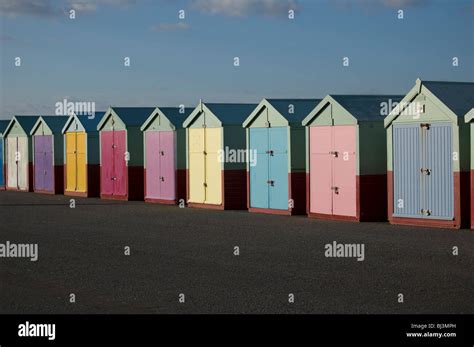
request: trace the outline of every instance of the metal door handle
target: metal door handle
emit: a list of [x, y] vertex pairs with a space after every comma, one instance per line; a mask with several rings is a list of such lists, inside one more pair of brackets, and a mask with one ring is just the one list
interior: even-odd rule
[[427, 209], [421, 209], [421, 214], [426, 216], [430, 216], [432, 212], [431, 210]]
[[204, 153], [202, 154], [207, 155], [207, 152], [205, 151], [202, 152]]
[[207, 187], [207, 183], [203, 182], [205, 183], [203, 183], [204, 187]]
[[273, 180], [267, 180], [267, 184], [272, 185], [270, 186], [274, 186], [274, 182], [275, 183]]
[[338, 151], [330, 151], [329, 153], [335, 157], [338, 157]]
[[420, 170], [422, 174], [429, 175], [431, 174], [431, 169], [425, 168], [421, 168]]
[[160, 151], [160, 153], [163, 157], [164, 155], [164, 151]]
[[335, 186], [331, 187], [331, 190], [333, 190], [335, 194], [339, 194], [339, 188], [337, 187], [333, 187]]
[[164, 176], [160, 177], [160, 179], [163, 183], [164, 181], [164, 177], [162, 177]]

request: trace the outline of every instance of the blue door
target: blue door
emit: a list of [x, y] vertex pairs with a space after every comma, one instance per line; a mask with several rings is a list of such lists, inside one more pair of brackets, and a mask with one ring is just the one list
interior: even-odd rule
[[452, 131], [450, 123], [436, 123], [432, 124], [393, 125], [393, 149], [394, 217], [400, 217], [446, 219], [451, 221], [454, 217], [454, 186], [452, 160]]
[[288, 135], [288, 127], [276, 127], [274, 128], [269, 128], [269, 208], [274, 209], [288, 210], [288, 200], [289, 196], [288, 185], [288, 147], [287, 143]]
[[4, 186], [5, 185], [4, 178], [4, 167], [3, 163], [4, 161], [3, 142], [3, 138], [0, 138], [0, 186]]
[[393, 216], [398, 217], [420, 217], [421, 203], [421, 179], [420, 175], [421, 161], [421, 144], [420, 127], [418, 123], [411, 125], [393, 125], [393, 185], [394, 193], [393, 197], [394, 211]]
[[452, 129], [449, 123], [434, 123], [422, 129], [422, 138], [423, 148], [422, 150], [423, 170], [421, 171], [424, 191], [422, 198], [423, 215], [428, 218], [453, 220], [454, 216], [454, 183], [452, 161]]
[[249, 150], [256, 152], [256, 166], [249, 166], [250, 176], [250, 207], [257, 208], [269, 208], [269, 186], [268, 182], [269, 178], [269, 173], [268, 147], [269, 143], [268, 136], [268, 128], [250, 128], [249, 135]]

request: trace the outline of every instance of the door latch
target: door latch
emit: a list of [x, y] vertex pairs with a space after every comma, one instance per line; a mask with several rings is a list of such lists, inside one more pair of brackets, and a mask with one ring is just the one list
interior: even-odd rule
[[203, 184], [204, 187], [207, 187], [207, 183], [205, 181]]
[[332, 189], [330, 190], [333, 190], [335, 194], [339, 194], [339, 188], [334, 186], [330, 188]]
[[428, 123], [421, 123], [420, 126], [421, 128], [425, 128], [427, 130], [431, 129], [430, 128], [430, 124]]
[[272, 185], [270, 186], [274, 186], [274, 181], [272, 180], [267, 180], [267, 184]]
[[336, 158], [338, 157], [338, 151], [330, 151], [332, 152], [328, 152]]
[[421, 168], [420, 170], [422, 174], [426, 175], [430, 175], [431, 173], [431, 169], [425, 168]]
[[164, 181], [164, 177], [162, 176], [161, 175], [160, 179], [163, 183]]
[[164, 151], [160, 151], [161, 156], [164, 156]]
[[275, 155], [274, 154], [274, 151], [272, 150], [268, 150], [265, 152], [271, 156]]
[[432, 210], [426, 209], [421, 209], [421, 214], [425, 216], [430, 216], [432, 212], [430, 211]]

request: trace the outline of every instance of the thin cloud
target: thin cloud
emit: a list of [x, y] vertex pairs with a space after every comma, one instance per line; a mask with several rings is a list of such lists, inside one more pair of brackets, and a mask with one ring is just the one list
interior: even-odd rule
[[136, 0], [56, 0], [0, 0], [0, 14], [12, 17], [22, 16], [53, 17], [62, 15], [71, 9], [85, 13], [91, 13], [96, 12], [99, 6], [124, 6], [136, 3]]
[[289, 10], [293, 10], [297, 11], [299, 8], [298, 0], [190, 0], [191, 8], [207, 14], [216, 15], [223, 15], [233, 17], [239, 17], [253, 15], [278, 16], [283, 15], [287, 15]]
[[330, 0], [331, 3], [342, 9], [349, 10], [356, 8], [361, 8], [365, 10], [372, 10], [378, 8], [384, 7], [395, 8], [401, 8], [414, 7], [424, 5], [429, 1], [425, 0]]
[[190, 26], [191, 25], [181, 22], [178, 23], [162, 23], [156, 26], [152, 26], [151, 29], [152, 31], [157, 32], [177, 31], [189, 30]]

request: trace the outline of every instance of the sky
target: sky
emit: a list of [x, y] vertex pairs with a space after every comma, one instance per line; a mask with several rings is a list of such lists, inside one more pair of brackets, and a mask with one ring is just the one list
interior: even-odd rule
[[[257, 103], [263, 98], [321, 98], [328, 94], [406, 94], [417, 80], [474, 81], [474, 0], [0, 0], [0, 119], [8, 119], [17, 114], [54, 114], [56, 102], [95, 102], [96, 111], [104, 110], [109, 106], [195, 106], [201, 98], [204, 102], [246, 102]], [[130, 57], [130, 66], [125, 66], [125, 57]], [[295, 11], [294, 19], [289, 18], [289, 10]], [[347, 56], [349, 65], [344, 67], [343, 60]], [[75, 19], [70, 18], [71, 10], [75, 10]], [[235, 57], [239, 57], [239, 66], [235, 66]], [[454, 56], [459, 66], [453, 66]]]

